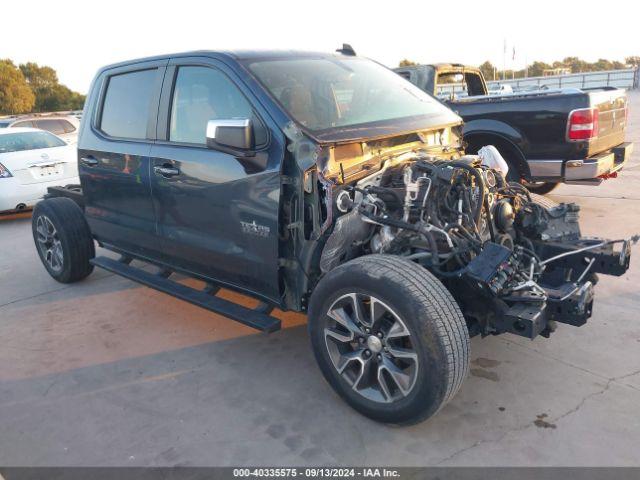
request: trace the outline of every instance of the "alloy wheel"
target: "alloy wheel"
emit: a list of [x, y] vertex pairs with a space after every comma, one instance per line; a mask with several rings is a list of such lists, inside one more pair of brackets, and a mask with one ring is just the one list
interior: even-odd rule
[[415, 385], [419, 367], [418, 358], [410, 331], [397, 313], [390, 307], [374, 296], [358, 293], [352, 293], [341, 296], [333, 303], [326, 314], [326, 326], [324, 330], [325, 342], [333, 365], [341, 376], [356, 392], [369, 400], [381, 403], [391, 403], [406, 397], [412, 390]]
[[37, 220], [36, 227], [38, 246], [47, 265], [55, 272], [60, 272], [63, 267], [63, 259], [64, 261], [62, 246], [57, 232], [53, 224], [48, 217], [44, 215], [40, 215]]

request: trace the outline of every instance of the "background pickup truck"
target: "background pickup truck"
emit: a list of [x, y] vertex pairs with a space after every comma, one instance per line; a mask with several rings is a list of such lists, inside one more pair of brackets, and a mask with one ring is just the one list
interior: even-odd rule
[[535, 193], [548, 193], [561, 182], [597, 185], [604, 179], [614, 176], [631, 154], [632, 144], [623, 142], [628, 114], [626, 91], [610, 87], [583, 90], [572, 88], [542, 90], [501, 94], [489, 94], [483, 75], [479, 69], [458, 64], [438, 64], [398, 68], [397, 73], [428, 93], [438, 98], [460, 115], [465, 122], [463, 131], [468, 153], [475, 153], [484, 145], [493, 144], [510, 165], [510, 180], [519, 180]]

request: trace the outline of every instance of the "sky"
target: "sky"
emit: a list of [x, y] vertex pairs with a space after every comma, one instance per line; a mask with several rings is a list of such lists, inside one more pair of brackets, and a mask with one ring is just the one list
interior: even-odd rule
[[[397, 0], [377, 1], [319, 0], [315, 1], [241, 0], [208, 1], [182, 0], [165, 1], [123, 0], [28, 0], [2, 3], [3, 25], [0, 58], [9, 58], [18, 64], [30, 61], [55, 68], [62, 84], [85, 94], [97, 69], [109, 63], [152, 55], [192, 50], [281, 49], [333, 51], [344, 42], [351, 44], [357, 53], [394, 68], [403, 57], [422, 63], [451, 62], [478, 65], [488, 59], [501, 69], [506, 55], [506, 68], [520, 68], [536, 59], [548, 62], [575, 55], [589, 61], [604, 58], [623, 61], [625, 56], [640, 55], [640, 38], [637, 34], [639, 5], [636, 1], [611, 0], [607, 2], [547, 0], [526, 1], [466, 0], [427, 2]], [[507, 54], [503, 55], [506, 38]]]

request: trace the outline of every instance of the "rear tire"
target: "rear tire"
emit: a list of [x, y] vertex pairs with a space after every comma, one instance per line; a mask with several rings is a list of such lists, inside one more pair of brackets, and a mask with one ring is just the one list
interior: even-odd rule
[[86, 278], [94, 269], [89, 260], [95, 257], [95, 245], [88, 225], [81, 209], [75, 202], [67, 198], [54, 198], [43, 200], [36, 204], [32, 217], [32, 231], [37, 251], [44, 266], [50, 275], [60, 283], [72, 283]]
[[360, 413], [377, 421], [400, 424], [415, 423], [434, 415], [456, 394], [468, 373], [469, 363], [469, 334], [465, 320], [455, 300], [441, 282], [424, 268], [411, 261], [390, 255], [368, 255], [348, 262], [332, 270], [320, 281], [311, 298], [309, 312], [309, 329], [313, 351], [325, 379], [346, 402]]

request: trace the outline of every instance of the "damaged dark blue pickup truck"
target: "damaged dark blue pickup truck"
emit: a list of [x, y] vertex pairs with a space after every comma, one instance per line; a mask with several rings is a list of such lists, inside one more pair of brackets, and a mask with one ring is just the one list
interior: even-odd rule
[[[359, 412], [382, 422], [413, 423], [434, 414], [456, 393], [468, 372], [470, 336], [509, 333], [532, 338], [553, 333], [557, 321], [580, 326], [590, 317], [597, 273], [622, 275], [629, 267], [630, 241], [581, 238], [576, 204], [557, 204], [528, 192], [521, 184], [507, 182], [508, 167], [495, 148], [487, 146], [476, 155], [465, 155], [460, 141], [462, 120], [445, 106], [383, 66], [355, 56], [348, 49], [339, 54], [256, 52], [195, 52], [133, 61], [102, 68], [95, 78], [86, 103], [78, 144], [81, 186], [54, 189], [33, 211], [33, 233], [40, 259], [53, 278], [66, 283], [82, 280], [97, 266], [269, 333], [279, 329], [280, 321], [270, 315], [273, 308], [307, 312], [312, 347], [323, 375], [335, 390]], [[250, 309], [215, 296], [220, 288], [229, 288], [261, 300], [257, 308]], [[202, 280], [207, 287], [198, 291], [174, 280], [176, 273]], [[94, 243], [120, 254], [120, 258], [96, 257]]]

